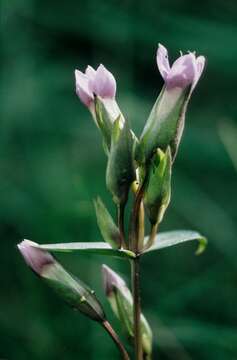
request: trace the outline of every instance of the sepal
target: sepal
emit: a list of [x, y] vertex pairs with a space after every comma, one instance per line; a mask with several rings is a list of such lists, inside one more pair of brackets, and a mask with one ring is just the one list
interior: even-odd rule
[[157, 149], [156, 153], [153, 157], [151, 162], [149, 174], [148, 184], [145, 190], [144, 197], [144, 204], [145, 204], [149, 219], [152, 225], [154, 225], [161, 222], [163, 218], [164, 213], [168, 206], [170, 201], [171, 191], [171, 172], [172, 162], [170, 149], [169, 146], [165, 153], [161, 149]]
[[133, 160], [134, 148], [134, 137], [129, 128], [128, 123], [123, 121], [120, 115], [115, 121], [113, 125], [111, 143], [110, 153], [109, 155], [106, 173], [106, 183], [109, 190], [112, 193], [114, 202], [118, 205], [126, 202], [130, 186], [135, 179], [134, 158]]

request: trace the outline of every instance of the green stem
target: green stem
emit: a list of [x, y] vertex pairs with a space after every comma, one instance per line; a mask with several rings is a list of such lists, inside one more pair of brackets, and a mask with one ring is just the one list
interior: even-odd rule
[[109, 322], [106, 319], [102, 324], [104, 328], [110, 336], [116, 345], [119, 350], [121, 354], [121, 359], [124, 360], [130, 360], [129, 356], [127, 352], [124, 347], [115, 331], [113, 329]]
[[143, 351], [142, 347], [141, 330], [140, 322], [141, 316], [141, 308], [140, 287], [140, 263], [139, 256], [132, 260], [131, 265], [132, 280], [133, 300], [133, 305], [134, 327], [134, 338], [135, 356], [135, 360], [142, 360], [143, 358]]

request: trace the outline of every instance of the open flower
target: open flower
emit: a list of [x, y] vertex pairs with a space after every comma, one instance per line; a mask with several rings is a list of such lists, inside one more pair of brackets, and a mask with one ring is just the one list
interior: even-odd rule
[[94, 102], [95, 95], [103, 99], [114, 99], [116, 92], [116, 81], [112, 73], [107, 70], [101, 63], [96, 70], [90, 66], [87, 67], [85, 73], [75, 69], [76, 87], [76, 92], [81, 101], [89, 108]]
[[192, 85], [192, 88], [194, 88], [198, 81], [202, 73], [205, 63], [205, 58], [202, 56], [196, 57], [195, 53], [190, 52], [190, 53], [181, 56], [170, 66], [167, 49], [162, 45], [160, 43], [157, 52], [157, 62], [158, 68], [165, 82], [168, 89], [171, 89], [176, 87], [183, 88], [187, 87], [188, 85]]

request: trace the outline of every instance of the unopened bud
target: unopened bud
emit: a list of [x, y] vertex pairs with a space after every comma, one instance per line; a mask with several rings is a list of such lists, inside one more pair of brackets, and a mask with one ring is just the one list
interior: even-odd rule
[[48, 252], [38, 248], [38, 244], [28, 240], [25, 240], [18, 245], [18, 248], [27, 264], [30, 268], [46, 282], [49, 286], [53, 288], [60, 297], [73, 308], [78, 310], [85, 315], [94, 320], [102, 323], [105, 319], [104, 312], [93, 291], [86, 285], [66, 271], [56, 259]]
[[[133, 308], [133, 300], [132, 295], [125, 282], [122, 278], [106, 265], [103, 265], [102, 268], [103, 280], [105, 292], [110, 304], [113, 311], [116, 316], [120, 321], [127, 334], [129, 338], [134, 338], [134, 331]], [[145, 315], [141, 315], [141, 332], [143, 351], [145, 355], [150, 355], [152, 352], [152, 332], [148, 323], [144, 316]]]

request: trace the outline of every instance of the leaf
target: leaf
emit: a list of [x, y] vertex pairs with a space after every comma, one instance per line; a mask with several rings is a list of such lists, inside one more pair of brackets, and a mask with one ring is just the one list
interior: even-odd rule
[[89, 253], [101, 255], [112, 256], [120, 258], [126, 258], [128, 259], [135, 258], [135, 254], [132, 251], [120, 249], [113, 249], [109, 244], [102, 242], [74, 242], [72, 243], [66, 243], [48, 244], [44, 244], [36, 246], [41, 249], [46, 250], [50, 252], [74, 252]]
[[97, 223], [104, 239], [107, 243], [111, 245], [112, 248], [117, 249], [118, 249], [121, 242], [120, 238], [120, 234], [119, 230], [114, 221], [101, 199], [98, 197], [94, 202], [97, 220]]
[[[143, 252], [145, 253], [158, 250], [165, 248], [185, 242], [195, 240], [199, 242], [199, 243], [198, 247], [196, 251], [196, 255], [200, 255], [205, 249], [207, 244], [207, 239], [204, 237], [199, 233], [195, 231], [185, 230], [179, 230], [175, 231], [171, 231], [159, 233], [156, 237], [154, 245], [153, 245], [148, 249]], [[146, 236], [145, 241], [149, 238], [147, 237]]]

